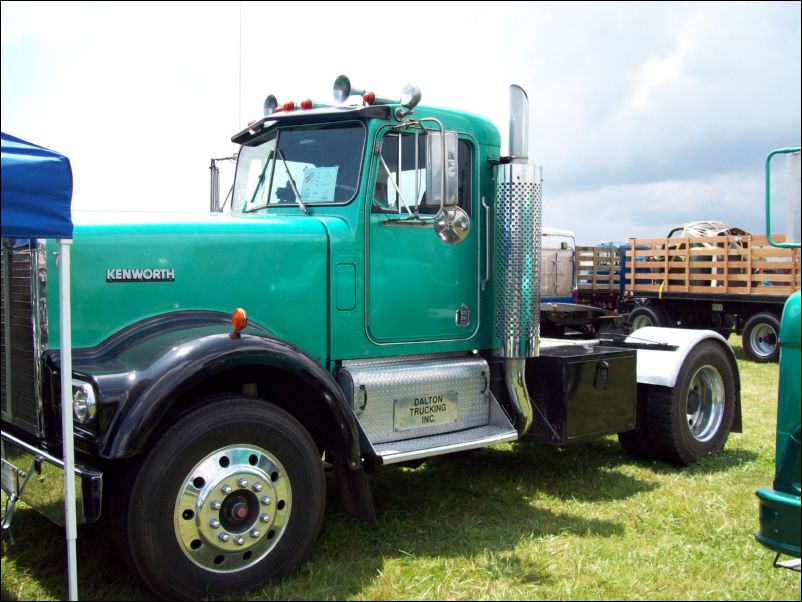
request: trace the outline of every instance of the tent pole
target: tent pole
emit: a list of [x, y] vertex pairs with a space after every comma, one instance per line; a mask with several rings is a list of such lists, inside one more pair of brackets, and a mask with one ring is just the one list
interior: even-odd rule
[[64, 467], [65, 505], [65, 517], [67, 546], [69, 601], [78, 600], [77, 573], [77, 545], [76, 495], [75, 486], [72, 387], [71, 301], [70, 290], [70, 257], [71, 239], [58, 239], [60, 254], [60, 269], [59, 273], [60, 291], [60, 322], [61, 392], [62, 428]]

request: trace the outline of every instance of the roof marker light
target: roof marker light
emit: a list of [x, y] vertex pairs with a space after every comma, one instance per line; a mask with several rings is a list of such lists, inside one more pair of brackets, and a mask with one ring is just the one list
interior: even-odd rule
[[372, 105], [376, 100], [376, 98], [375, 93], [371, 91], [366, 91], [362, 96], [364, 103], [368, 105]]
[[295, 105], [294, 101], [288, 101], [283, 104], [283, 110], [287, 112], [295, 110]]
[[302, 101], [301, 101], [300, 105], [302, 110], [308, 110], [313, 108], [313, 103], [311, 99], [306, 99]]

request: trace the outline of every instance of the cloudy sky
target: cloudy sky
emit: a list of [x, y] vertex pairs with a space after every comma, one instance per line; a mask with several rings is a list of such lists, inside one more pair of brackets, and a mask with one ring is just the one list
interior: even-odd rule
[[151, 3], [2, 2], [2, 131], [62, 152], [71, 159], [75, 179], [74, 208], [204, 211], [208, 208], [208, 159], [233, 153], [230, 136], [259, 115], [268, 92], [283, 100], [311, 97], [328, 103], [334, 78], [341, 73], [382, 96], [396, 96], [408, 80], [421, 87], [423, 103], [460, 108], [489, 116], [498, 126], [506, 145], [509, 83], [525, 87], [532, 106], [530, 154], [544, 169], [544, 224], [574, 230], [580, 244], [666, 234], [673, 225], [699, 219], [716, 219], [759, 233], [763, 228], [763, 162], [770, 149], [800, 145], [800, 3], [433, 3], [319, 3], [265, 2]]

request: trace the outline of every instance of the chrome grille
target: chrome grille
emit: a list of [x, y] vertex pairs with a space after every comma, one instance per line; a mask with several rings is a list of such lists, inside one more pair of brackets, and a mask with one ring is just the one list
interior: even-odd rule
[[531, 357], [538, 356], [540, 300], [539, 275], [541, 260], [541, 237], [542, 185], [539, 168], [526, 164], [507, 164], [498, 166], [496, 171], [497, 195], [495, 233], [495, 271], [497, 275], [495, 288], [496, 334], [501, 343], [500, 356], [505, 357]]
[[46, 325], [46, 317], [44, 245], [14, 244], [8, 240], [2, 240], [2, 292], [0, 306], [0, 355], [0, 391], [3, 420], [41, 436], [40, 358]]

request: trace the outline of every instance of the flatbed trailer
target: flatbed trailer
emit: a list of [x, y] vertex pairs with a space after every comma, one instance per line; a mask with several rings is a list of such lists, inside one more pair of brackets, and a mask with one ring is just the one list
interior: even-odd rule
[[[762, 362], [776, 361], [779, 351], [777, 340], [780, 316], [786, 299], [794, 292], [800, 290], [800, 249], [771, 247], [765, 235], [666, 238], [631, 238], [627, 244], [613, 247], [593, 246], [577, 246], [578, 302], [627, 313], [634, 329], [646, 326], [709, 328], [727, 337], [733, 332], [744, 337], [744, 350], [751, 359]], [[783, 235], [774, 235], [775, 240], [784, 240]]]

